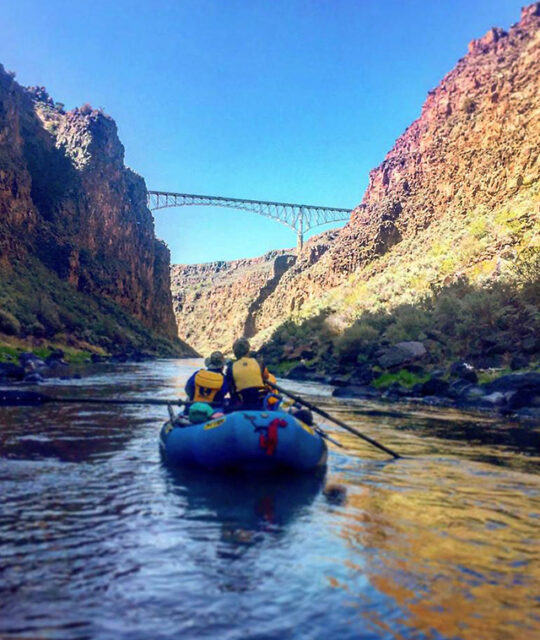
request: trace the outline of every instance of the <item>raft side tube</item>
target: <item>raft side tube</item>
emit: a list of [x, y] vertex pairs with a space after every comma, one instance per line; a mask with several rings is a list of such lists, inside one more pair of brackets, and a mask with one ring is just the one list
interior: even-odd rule
[[327, 453], [326, 443], [315, 431], [286, 412], [238, 411], [200, 424], [187, 426], [175, 426], [170, 422], [165, 423], [160, 432], [160, 444], [163, 454], [167, 461], [176, 465], [201, 467], [214, 470], [223, 469], [236, 469], [260, 471], [268, 471], [280, 468], [299, 471], [311, 470], [326, 465]]

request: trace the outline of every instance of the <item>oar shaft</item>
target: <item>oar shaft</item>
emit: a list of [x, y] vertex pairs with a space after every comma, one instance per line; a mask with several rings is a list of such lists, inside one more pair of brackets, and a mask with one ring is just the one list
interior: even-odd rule
[[121, 399], [110, 398], [88, 397], [60, 397], [44, 396], [44, 402], [67, 403], [103, 404], [122, 405], [129, 405], [133, 404], [144, 405], [167, 406], [171, 405], [178, 406], [184, 406], [188, 402], [178, 399], [151, 399], [143, 398]]
[[276, 389], [297, 402], [305, 406], [316, 413], [340, 426], [350, 432], [397, 459], [401, 457], [395, 452], [342, 421], [336, 418], [309, 402], [276, 384], [272, 384]]
[[[38, 406], [50, 403], [64, 403], [108, 405], [144, 405], [167, 406], [190, 406], [193, 402], [178, 398], [174, 399], [144, 398], [106, 398], [79, 396], [70, 396], [66, 397], [50, 396], [37, 392], [22, 390], [0, 390], [0, 406]], [[207, 403], [213, 406], [221, 406], [214, 403]]]

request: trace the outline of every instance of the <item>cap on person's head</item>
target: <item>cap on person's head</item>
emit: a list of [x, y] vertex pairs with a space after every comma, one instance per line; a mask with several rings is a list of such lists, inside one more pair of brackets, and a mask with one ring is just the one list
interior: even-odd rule
[[243, 337], [236, 340], [233, 345], [233, 352], [236, 358], [240, 358], [245, 356], [249, 354], [250, 350], [250, 346], [249, 341]]
[[215, 351], [206, 359], [205, 363], [207, 367], [218, 368], [223, 368], [225, 365], [225, 360], [223, 354], [219, 351]]

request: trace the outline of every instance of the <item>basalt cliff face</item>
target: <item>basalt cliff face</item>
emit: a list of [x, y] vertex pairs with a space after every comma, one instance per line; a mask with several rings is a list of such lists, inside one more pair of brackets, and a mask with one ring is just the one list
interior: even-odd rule
[[153, 218], [146, 205], [145, 180], [124, 166], [124, 149], [117, 135], [116, 125], [111, 118], [87, 105], [66, 113], [61, 104], [53, 102], [43, 88], [24, 89], [0, 66], [0, 276], [2, 280], [0, 331], [20, 337], [70, 338], [112, 349], [134, 342], [137, 334], [146, 333], [146, 343], [150, 340], [150, 332], [173, 341], [176, 352], [193, 352], [178, 341], [169, 283], [169, 250], [154, 235]]
[[[190, 265], [173, 265], [171, 273], [171, 284], [175, 313], [181, 338], [187, 341], [203, 354], [207, 354], [216, 349], [230, 352], [234, 340], [240, 336], [246, 336], [258, 344], [262, 335], [270, 330], [286, 316], [279, 296], [274, 295], [277, 290], [287, 286], [284, 282], [294, 282], [296, 271], [316, 263], [329, 248], [338, 233], [334, 230], [322, 234], [308, 241], [299, 260], [294, 249], [270, 252], [259, 258]], [[292, 311], [300, 299], [298, 289], [291, 299]]]
[[416, 236], [433, 223], [446, 216], [453, 218], [456, 224], [475, 207], [494, 208], [515, 198], [520, 191], [529, 189], [539, 179], [540, 101], [540, 4], [536, 3], [522, 10], [521, 20], [507, 32], [500, 28], [491, 28], [485, 36], [470, 43], [467, 54], [428, 96], [420, 116], [397, 141], [381, 165], [370, 173], [369, 185], [361, 205], [356, 209], [328, 258], [329, 271], [340, 274], [350, 273], [406, 238]]
[[[334, 312], [335, 326], [344, 328], [366, 310], [412, 302], [436, 285], [442, 285], [461, 277], [480, 283], [498, 278], [523, 250], [539, 244], [540, 110], [540, 3], [536, 3], [522, 10], [521, 20], [507, 31], [494, 27], [483, 37], [470, 43], [467, 53], [428, 96], [418, 119], [401, 135], [380, 166], [373, 170], [362, 202], [353, 212], [347, 225], [332, 237], [311, 240], [303, 254], [281, 275], [270, 293], [258, 304], [255, 323], [250, 325], [256, 347], [269, 338], [271, 331], [290, 318], [301, 320], [325, 309]], [[180, 327], [191, 325], [191, 313], [196, 313], [207, 328], [209, 338], [214, 339], [214, 327], [228, 323], [234, 293], [225, 285], [212, 289], [201, 287], [190, 305], [175, 305]], [[260, 294], [254, 282], [253, 293], [241, 287], [244, 309]], [[198, 287], [196, 275], [202, 267], [192, 267], [191, 287]], [[242, 322], [235, 325], [233, 333], [241, 331]], [[212, 325], [204, 321], [211, 313]], [[178, 288], [173, 285], [173, 295], [178, 296]]]

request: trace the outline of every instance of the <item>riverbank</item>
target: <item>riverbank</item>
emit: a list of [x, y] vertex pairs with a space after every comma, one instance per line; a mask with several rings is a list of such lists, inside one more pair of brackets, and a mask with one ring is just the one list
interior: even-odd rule
[[334, 386], [338, 397], [376, 398], [395, 402], [405, 398], [418, 403], [520, 415], [540, 420], [540, 314], [537, 307], [540, 296], [540, 254], [535, 248], [519, 261], [520, 272], [513, 279], [501, 280], [478, 286], [462, 278], [443, 286], [434, 286], [429, 294], [413, 303], [383, 307], [374, 300], [372, 309], [362, 312], [353, 322], [334, 309], [323, 309], [315, 316], [295, 322], [289, 321], [280, 326], [261, 349], [261, 354], [268, 366], [279, 375], [293, 379], [323, 381]]
[[[368, 401], [401, 406], [407, 408], [420, 406], [488, 414], [495, 418], [540, 424], [540, 373], [537, 369], [514, 371], [507, 369], [477, 370], [468, 362], [454, 362], [448, 367], [428, 370], [419, 364], [410, 363], [405, 367], [388, 371], [365, 363], [343, 373], [331, 375], [323, 373], [304, 361], [283, 372], [283, 366], [269, 367], [284, 378], [293, 381], [322, 383], [333, 387], [332, 396], [336, 398]], [[138, 362], [156, 359], [156, 354], [132, 351], [109, 354], [101, 349], [86, 349], [50, 344], [35, 346], [31, 349], [20, 343], [0, 346], [0, 384], [38, 384], [50, 377], [80, 377], [76, 367], [88, 364]], [[409, 342], [397, 344], [396, 349], [421, 354], [419, 343]]]
[[169, 351], [147, 351], [131, 349], [120, 350], [110, 353], [101, 348], [91, 345], [82, 345], [76, 346], [40, 341], [24, 341], [17, 339], [12, 339], [7, 343], [0, 343], [0, 384], [38, 384], [51, 377], [67, 379], [81, 376], [77, 369], [81, 366], [99, 363], [110, 363], [141, 362], [162, 357], [172, 357]]
[[326, 383], [334, 387], [332, 397], [373, 401], [394, 404], [417, 405], [486, 413], [496, 417], [540, 424], [540, 371], [507, 372], [503, 371], [477, 371], [467, 362], [456, 362], [447, 370], [439, 369], [428, 374], [418, 366], [416, 373], [409, 368], [391, 372], [379, 373], [366, 365], [347, 375], [326, 376], [310, 371], [306, 365], [298, 365], [289, 371], [285, 378], [297, 381]]

